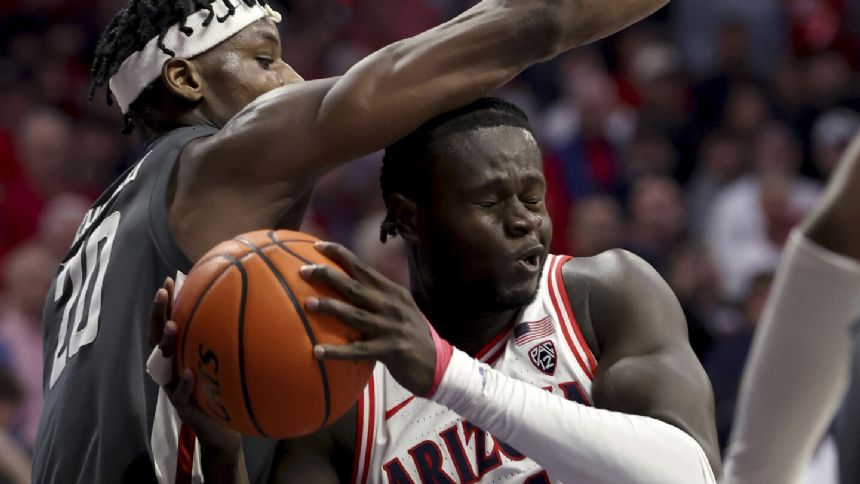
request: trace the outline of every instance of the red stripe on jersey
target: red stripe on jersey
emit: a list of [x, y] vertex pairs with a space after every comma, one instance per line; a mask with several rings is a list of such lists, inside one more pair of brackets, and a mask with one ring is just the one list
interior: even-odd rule
[[588, 378], [593, 380], [593, 376], [576, 347], [564, 318], [560, 304], [556, 296], [555, 291], [558, 280], [555, 276], [561, 272], [561, 266], [570, 259], [559, 256], [554, 257], [548, 282], [548, 287], [551, 301], [555, 311], [564, 336], [570, 350]]
[[194, 453], [196, 440], [195, 432], [189, 426], [182, 424], [180, 429], [177, 453], [177, 459], [175, 484], [191, 484], [192, 480], [193, 470]]
[[[504, 338], [508, 336], [514, 325], [512, 321], [511, 323], [507, 325], [489, 342], [479, 351], [473, 357], [483, 362], [488, 362], [484, 357]], [[498, 358], [498, 352], [494, 352], [494, 356]], [[501, 348], [505, 348], [506, 345], [502, 344]]]
[[493, 353], [484, 359], [483, 362], [489, 365], [492, 365], [505, 351], [508, 345], [503, 344]]
[[590, 348], [586, 343], [582, 334], [579, 326], [570, 304], [563, 278], [562, 269], [563, 265], [573, 258], [568, 256], [560, 263], [556, 274], [558, 287], [566, 310], [570, 318], [571, 323], [577, 339], [588, 361], [590, 371], [591, 375], [595, 374], [597, 366], [596, 361]]
[[365, 453], [363, 465], [364, 465], [360, 482], [363, 483], [367, 482], [368, 475], [371, 457], [372, 447], [374, 436], [375, 412], [374, 393], [374, 378], [371, 378], [368, 384], [368, 402], [366, 411], [368, 415], [368, 431], [365, 437]]
[[[375, 413], [373, 402], [373, 385], [375, 377], [372, 375], [367, 385], [357, 403], [356, 432], [352, 478], [352, 482], [360, 484], [366, 482], [373, 436], [373, 421]], [[367, 432], [364, 431], [364, 423], [367, 422]], [[365, 450], [364, 458], [362, 458], [361, 450]]]
[[412, 401], [416, 396], [412, 395], [394, 407], [385, 412], [385, 419], [387, 420], [394, 416], [398, 412]]
[[365, 402], [367, 391], [366, 387], [357, 402], [356, 423], [356, 429], [354, 451], [354, 459], [351, 483], [359, 483], [359, 463], [361, 459], [361, 452], [363, 440], [363, 424], [365, 420]]

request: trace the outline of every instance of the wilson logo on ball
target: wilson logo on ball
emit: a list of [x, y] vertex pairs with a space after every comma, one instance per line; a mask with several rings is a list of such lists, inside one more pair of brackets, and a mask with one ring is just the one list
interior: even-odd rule
[[219, 364], [217, 356], [213, 351], [204, 349], [203, 345], [199, 345], [198, 350], [199, 361], [197, 367], [201, 387], [206, 401], [206, 405], [213, 414], [225, 421], [230, 421], [230, 417], [221, 400], [221, 389], [218, 378]]

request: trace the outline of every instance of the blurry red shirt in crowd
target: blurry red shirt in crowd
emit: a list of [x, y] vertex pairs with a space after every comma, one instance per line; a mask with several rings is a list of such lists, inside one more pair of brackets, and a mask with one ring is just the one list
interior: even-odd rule
[[0, 242], [0, 259], [8, 251], [21, 243], [30, 239], [34, 236], [37, 230], [40, 217], [46, 202], [45, 198], [34, 190], [23, 176], [19, 176], [9, 182], [4, 184], [2, 198], [0, 202], [0, 223], [2, 223], [2, 242]]
[[846, 24], [850, 17], [845, 0], [783, 0], [790, 17], [790, 33], [793, 51], [799, 56], [804, 56], [822, 52], [828, 50], [834, 50], [840, 53], [856, 68], [860, 65], [858, 58], [857, 40]]

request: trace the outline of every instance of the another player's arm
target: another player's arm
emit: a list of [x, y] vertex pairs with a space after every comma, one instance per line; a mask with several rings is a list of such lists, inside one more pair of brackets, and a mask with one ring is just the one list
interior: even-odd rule
[[280, 442], [274, 461], [270, 484], [338, 483], [342, 480], [348, 480], [353, 468], [353, 458], [355, 447], [355, 435], [357, 412], [358, 407], [354, 406], [335, 422], [310, 435]]
[[614, 250], [589, 259], [574, 259], [564, 267], [565, 280], [586, 279], [588, 290], [588, 305], [601, 355], [592, 390], [595, 406], [622, 413], [652, 417], [679, 428], [694, 438], [705, 452], [716, 476], [720, 474], [720, 456], [715, 430], [713, 393], [707, 376], [689, 345], [685, 318], [678, 302], [668, 285], [650, 265], [629, 252]]
[[305, 437], [282, 441], [279, 445], [275, 460], [270, 484], [300, 484], [304, 483], [335, 484], [340, 483], [332, 458], [334, 450], [334, 440], [329, 429], [321, 429], [320, 431]]
[[[614, 32], [646, 16], [665, 4], [667, 0], [485, 0], [452, 20], [416, 36], [390, 45], [365, 58], [341, 77], [289, 85], [263, 95], [241, 111], [215, 135], [197, 144], [193, 150], [207, 165], [206, 177], [213, 177], [213, 186], [242, 184], [252, 188], [261, 196], [280, 197], [304, 191], [308, 184], [337, 165], [387, 146], [435, 115], [468, 103], [508, 81], [528, 66], [555, 56], [564, 51]], [[249, 163], [236, 163], [236, 159], [248, 159]]]
[[[853, 347], [852, 326], [860, 309], [857, 298], [860, 293], [860, 132], [845, 153], [815, 209], [791, 235], [784, 251], [775, 283], [757, 330], [755, 343], [748, 360], [739, 396], [735, 421], [726, 461], [725, 484], [743, 484], [765, 482], [796, 482], [831, 422], [845, 393], [850, 377], [850, 360]], [[796, 362], [802, 353], [802, 365]]]

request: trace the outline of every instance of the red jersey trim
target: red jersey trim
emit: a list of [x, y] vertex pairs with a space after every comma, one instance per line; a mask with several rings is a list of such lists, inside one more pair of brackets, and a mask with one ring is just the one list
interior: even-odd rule
[[558, 267], [557, 274], [557, 283], [566, 310], [577, 339], [587, 359], [592, 374], [596, 373], [597, 365], [596, 360], [590, 348], [582, 335], [580, 327], [572, 310], [569, 300], [566, 287], [563, 279], [562, 268], [565, 263], [573, 258], [567, 255], [561, 262]]
[[175, 484], [192, 484], [194, 455], [196, 443], [196, 434], [189, 426], [182, 424], [180, 428], [179, 439], [177, 453], [177, 460], [175, 480]]
[[502, 354], [507, 344], [507, 338], [514, 325], [512, 321], [511, 323], [507, 325], [480, 350], [474, 355], [474, 358], [482, 362], [490, 364]]
[[[554, 256], [548, 277], [548, 287], [551, 301], [557, 315], [566, 343], [588, 379], [593, 380], [596, 369], [596, 362], [589, 348], [583, 339], [577, 323], [570, 306], [562, 276], [562, 268], [566, 262], [570, 260], [571, 256]], [[581, 346], [582, 352], [577, 347], [574, 336]]]
[[504, 345], [502, 345], [493, 353], [489, 355], [482, 361], [488, 365], [492, 365], [505, 351], [507, 347], [507, 339]]
[[413, 395], [404, 400], [400, 403], [385, 412], [385, 419], [386, 421], [393, 417], [397, 413], [412, 401], [416, 397]]
[[[357, 401], [356, 436], [354, 453], [353, 474], [352, 482], [360, 484], [365, 483], [368, 477], [374, 432], [375, 417], [374, 396], [374, 384], [375, 376], [372, 376], [362, 395]], [[367, 432], [363, 432], [365, 421], [367, 424]], [[362, 450], [364, 450], [364, 455], [362, 459]]]

